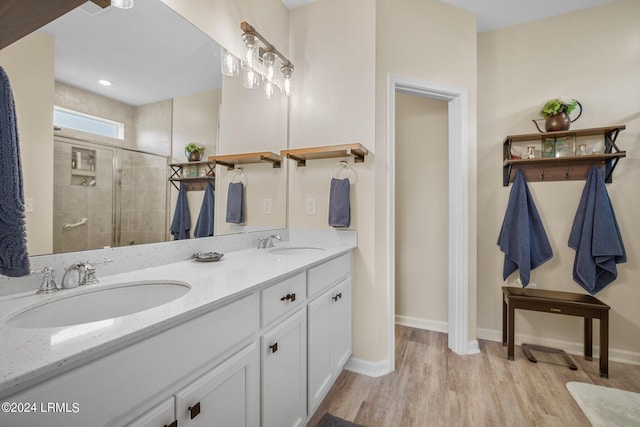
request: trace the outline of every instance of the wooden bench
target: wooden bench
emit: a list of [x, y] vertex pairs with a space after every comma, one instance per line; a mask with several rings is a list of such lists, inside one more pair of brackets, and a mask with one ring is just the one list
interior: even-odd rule
[[592, 322], [594, 318], [600, 320], [600, 357], [599, 364], [601, 377], [608, 377], [608, 335], [609, 313], [610, 307], [594, 297], [589, 295], [556, 291], [510, 287], [502, 287], [503, 295], [503, 344], [508, 347], [508, 360], [514, 360], [515, 326], [515, 310], [519, 309], [584, 317], [584, 355], [586, 360], [592, 360]]

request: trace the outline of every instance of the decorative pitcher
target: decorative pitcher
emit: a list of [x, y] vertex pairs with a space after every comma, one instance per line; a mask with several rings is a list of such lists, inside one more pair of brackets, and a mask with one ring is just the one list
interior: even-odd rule
[[[565, 112], [560, 113], [546, 118], [544, 124], [545, 128], [545, 132], [562, 131], [569, 130], [571, 123], [575, 122], [582, 114], [582, 105], [577, 100], [576, 102], [580, 110], [577, 116], [572, 120], [570, 119], [569, 115]], [[543, 132], [540, 128], [536, 119], [531, 119], [539, 132]]]

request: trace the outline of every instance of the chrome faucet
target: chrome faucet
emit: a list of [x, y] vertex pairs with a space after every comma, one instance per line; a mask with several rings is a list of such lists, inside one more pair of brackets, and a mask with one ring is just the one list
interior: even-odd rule
[[60, 289], [55, 282], [54, 275], [55, 268], [50, 267], [45, 267], [39, 271], [32, 271], [31, 274], [43, 274], [43, 280], [38, 291], [37, 290], [36, 294], [46, 294], [55, 292]]
[[280, 241], [282, 240], [280, 236], [276, 234], [274, 234], [264, 238], [258, 238], [258, 249], [265, 248], [270, 248], [274, 247], [274, 242], [273, 244], [274, 239]]
[[111, 258], [100, 262], [94, 262], [86, 261], [73, 264], [66, 268], [61, 284], [61, 289], [67, 289], [74, 288], [78, 286], [91, 285], [95, 284], [99, 282], [96, 276], [96, 265], [112, 262]]

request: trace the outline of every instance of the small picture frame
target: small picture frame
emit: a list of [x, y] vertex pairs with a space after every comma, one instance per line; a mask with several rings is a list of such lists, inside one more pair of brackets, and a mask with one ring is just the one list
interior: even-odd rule
[[575, 155], [575, 138], [572, 136], [567, 136], [569, 137], [557, 138], [555, 140], [555, 157], [566, 157]]
[[556, 157], [556, 139], [552, 138], [545, 138], [542, 142], [542, 157], [545, 158], [549, 158]]

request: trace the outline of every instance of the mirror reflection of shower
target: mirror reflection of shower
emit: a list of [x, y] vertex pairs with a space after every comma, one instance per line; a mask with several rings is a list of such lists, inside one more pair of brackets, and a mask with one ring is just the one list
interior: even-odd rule
[[53, 253], [104, 248], [105, 247], [166, 241], [167, 201], [166, 172], [167, 157], [110, 146], [87, 141], [57, 136], [54, 142], [54, 202], [53, 222], [54, 232]]

